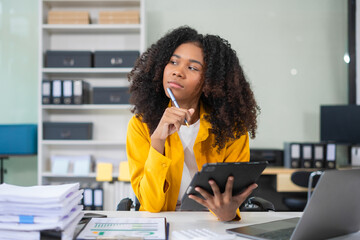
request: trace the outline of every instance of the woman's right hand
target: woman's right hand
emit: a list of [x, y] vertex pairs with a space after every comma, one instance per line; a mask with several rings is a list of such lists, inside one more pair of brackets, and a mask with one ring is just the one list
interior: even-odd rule
[[151, 146], [155, 149], [160, 153], [164, 154], [164, 147], [166, 139], [168, 136], [180, 130], [181, 125], [185, 125], [184, 119], [190, 122], [191, 117], [194, 112], [194, 108], [188, 109], [190, 110], [174, 107], [170, 107], [165, 110], [161, 119], [157, 127], [151, 136]]

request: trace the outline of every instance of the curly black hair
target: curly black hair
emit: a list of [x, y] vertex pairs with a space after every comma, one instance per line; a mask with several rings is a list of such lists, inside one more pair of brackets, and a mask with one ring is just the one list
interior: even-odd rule
[[211, 131], [215, 136], [215, 142], [214, 147], [218, 146], [218, 150], [222, 149], [227, 141], [239, 138], [248, 132], [251, 138], [255, 138], [257, 126], [257, 115], [261, 111], [255, 100], [253, 93], [241, 67], [236, 53], [231, 47], [228, 41], [214, 35], [201, 35], [195, 30], [187, 26], [183, 26], [171, 31], [148, 48], [137, 60], [134, 67], [128, 76], [130, 84], [130, 103], [134, 105], [132, 111], [138, 117], [142, 117], [142, 121], [147, 124], [151, 135], [154, 132], [169, 102], [163, 88], [163, 72], [173, 53], [178, 46], [184, 43], [193, 42], [203, 49], [205, 67], [204, 72], [204, 83], [202, 93], [200, 99], [203, 103], [206, 110], [209, 114], [205, 117], [212, 125]]

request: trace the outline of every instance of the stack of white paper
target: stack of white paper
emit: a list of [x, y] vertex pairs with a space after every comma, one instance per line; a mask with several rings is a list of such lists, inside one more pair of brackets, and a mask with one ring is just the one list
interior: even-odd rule
[[62, 239], [71, 239], [74, 231], [77, 224], [83, 216], [82, 209], [82, 205], [79, 205], [81, 199], [83, 190], [79, 190], [79, 183], [72, 184], [24, 187], [6, 184], [0, 184], [0, 233], [1, 239], [40, 239], [40, 231], [45, 230], [54, 230], [62, 232]]

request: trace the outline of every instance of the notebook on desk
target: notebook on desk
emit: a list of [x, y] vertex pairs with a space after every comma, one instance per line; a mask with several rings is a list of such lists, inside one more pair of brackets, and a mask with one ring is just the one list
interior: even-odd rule
[[360, 231], [360, 169], [353, 169], [351, 170], [333, 170], [325, 171], [321, 177], [307, 205], [301, 218], [293, 218], [242, 227], [227, 229], [227, 232], [248, 238], [255, 239], [289, 239], [293, 240], [300, 239], [325, 239]]

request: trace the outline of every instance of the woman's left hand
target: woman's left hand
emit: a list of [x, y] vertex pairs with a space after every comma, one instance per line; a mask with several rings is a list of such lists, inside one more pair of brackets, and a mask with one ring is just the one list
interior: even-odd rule
[[214, 196], [198, 186], [194, 189], [199, 192], [204, 198], [204, 199], [193, 195], [189, 195], [189, 197], [199, 203], [206, 207], [210, 210], [222, 221], [230, 221], [236, 218], [236, 211], [240, 206], [247, 198], [258, 185], [254, 183], [247, 188], [242, 193], [232, 197], [232, 192], [234, 180], [234, 176], [230, 176], [227, 181], [224, 193], [221, 193], [217, 185], [214, 180], [210, 180], [209, 183], [214, 194]]

